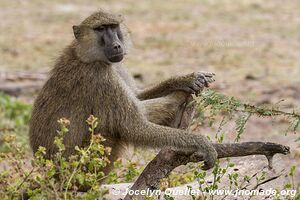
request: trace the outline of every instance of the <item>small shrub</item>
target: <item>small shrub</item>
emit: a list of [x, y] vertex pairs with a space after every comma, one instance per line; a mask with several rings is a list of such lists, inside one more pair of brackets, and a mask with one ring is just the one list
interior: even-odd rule
[[[110, 162], [107, 157], [110, 153], [110, 148], [103, 146], [104, 138], [99, 134], [94, 133], [98, 123], [98, 119], [91, 115], [87, 121], [90, 128], [91, 140], [89, 146], [85, 147], [76, 147], [76, 153], [68, 158], [63, 157], [65, 149], [63, 142], [64, 135], [69, 133], [68, 127], [70, 123], [67, 119], [61, 119], [57, 122], [61, 125], [54, 143], [57, 147], [58, 151], [51, 160], [44, 158], [46, 150], [43, 146], [35, 153], [35, 158], [31, 160], [31, 165], [25, 161], [25, 152], [17, 142], [15, 136], [5, 136], [4, 139], [11, 151], [7, 153], [1, 153], [1, 160], [6, 162], [9, 166], [9, 170], [5, 170], [0, 173], [0, 185], [1, 189], [0, 194], [1, 199], [16, 199], [25, 192], [32, 199], [39, 199], [43, 198], [48, 199], [89, 199], [102, 198], [107, 191], [100, 189], [99, 185], [104, 178], [103, 168]], [[82, 190], [86, 190], [85, 194], [78, 194]]]

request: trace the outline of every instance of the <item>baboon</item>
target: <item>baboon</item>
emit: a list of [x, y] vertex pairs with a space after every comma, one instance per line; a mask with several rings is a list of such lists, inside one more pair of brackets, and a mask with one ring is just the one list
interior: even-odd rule
[[192, 93], [198, 93], [212, 81], [213, 73], [194, 73], [169, 79], [155, 86], [145, 90], [137, 89], [133, 80], [121, 62], [128, 51], [128, 41], [127, 34], [122, 17], [102, 11], [98, 11], [85, 19], [81, 24], [72, 27], [75, 38], [70, 45], [65, 48], [62, 54], [57, 60], [50, 74], [49, 78], [43, 87], [35, 101], [30, 124], [30, 145], [35, 153], [40, 145], [46, 148], [46, 157], [50, 158], [57, 150], [54, 144], [54, 138], [57, 133], [58, 128], [57, 120], [64, 117], [70, 120], [69, 132], [64, 136], [64, 143], [66, 147], [65, 157], [71, 155], [74, 151], [75, 146], [83, 147], [90, 138], [86, 120], [91, 114], [101, 119], [96, 131], [102, 134], [107, 140], [107, 145], [112, 147], [111, 160], [113, 161], [118, 155], [122, 143], [127, 143], [145, 147], [168, 147], [189, 152], [200, 152], [205, 158], [203, 169], [209, 169], [213, 166], [217, 157], [217, 153], [207, 138], [201, 135], [190, 133], [186, 131], [168, 127], [179, 106], [183, 104], [188, 96]]

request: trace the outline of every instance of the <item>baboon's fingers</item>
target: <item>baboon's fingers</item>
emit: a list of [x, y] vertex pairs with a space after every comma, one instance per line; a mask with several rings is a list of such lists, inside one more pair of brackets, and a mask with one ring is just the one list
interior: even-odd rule
[[201, 169], [206, 170], [208, 170], [214, 167], [215, 163], [215, 160], [213, 159], [205, 158], [203, 165], [201, 168]]
[[211, 83], [215, 81], [215, 79], [213, 77], [216, 75], [213, 73], [207, 72], [209, 73], [204, 73], [204, 75], [206, 79], [208, 82], [209, 83]]
[[201, 169], [206, 171], [207, 170], [211, 169], [214, 165], [208, 164], [205, 160], [204, 163], [202, 167], [201, 168]]
[[207, 87], [208, 87], [208, 81], [206, 77], [202, 74], [199, 74], [197, 80], [201, 81], [201, 83], [204, 79], [204, 86]]
[[211, 83], [215, 81], [215, 79], [211, 78], [207, 78], [209, 84], [210, 83]]
[[198, 83], [198, 84], [195, 82], [192, 87], [193, 87], [194, 92], [197, 93], [203, 89], [203, 85]]
[[198, 72], [200, 73], [207, 77], [211, 77], [215, 76], [215, 73], [209, 72]]
[[195, 82], [200, 86], [200, 84], [203, 88], [205, 84], [205, 80], [201, 78], [199, 80], [198, 78]]
[[197, 80], [195, 83], [195, 85], [196, 83], [199, 88], [203, 88], [205, 83], [205, 81], [203, 80]]
[[189, 93], [194, 94], [195, 93], [195, 89], [194, 91], [193, 87], [190, 86], [190, 87], [185, 88], [184, 91]]
[[[211, 169], [214, 165], [214, 161], [213, 163], [212, 160], [206, 159], [204, 159], [203, 165], [201, 167], [202, 170], [207, 170]], [[197, 158], [200, 157], [198, 158], [206, 157], [203, 153], [203, 152], [196, 151], [198, 152], [194, 152], [192, 155], [193, 158]]]

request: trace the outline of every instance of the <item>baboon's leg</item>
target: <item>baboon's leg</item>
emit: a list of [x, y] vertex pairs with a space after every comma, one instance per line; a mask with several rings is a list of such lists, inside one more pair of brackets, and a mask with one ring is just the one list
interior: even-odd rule
[[190, 95], [183, 92], [174, 92], [164, 97], [163, 97], [142, 101], [148, 120], [154, 123], [161, 125], [174, 127], [175, 128], [179, 126], [175, 124], [181, 123], [179, 121], [182, 116], [184, 111], [187, 104], [190, 99]]
[[115, 141], [107, 139], [104, 144], [105, 146], [110, 147], [111, 147], [111, 152], [108, 158], [110, 162], [103, 170], [104, 174], [107, 175], [114, 167], [114, 162], [120, 157], [121, 151], [122, 153], [125, 148], [126, 150], [126, 144], [119, 141]]

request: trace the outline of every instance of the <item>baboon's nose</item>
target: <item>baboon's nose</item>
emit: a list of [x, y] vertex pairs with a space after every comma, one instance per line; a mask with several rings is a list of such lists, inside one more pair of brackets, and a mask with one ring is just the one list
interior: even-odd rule
[[121, 49], [121, 45], [117, 42], [114, 42], [113, 45], [113, 49], [116, 50], [120, 50]]

